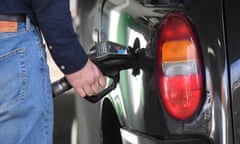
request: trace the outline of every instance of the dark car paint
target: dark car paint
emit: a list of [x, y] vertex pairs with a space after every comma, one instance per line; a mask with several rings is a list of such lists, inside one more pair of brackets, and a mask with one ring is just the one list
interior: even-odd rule
[[[184, 14], [190, 22], [197, 36], [203, 61], [203, 67], [205, 73], [203, 99], [201, 106], [198, 111], [191, 119], [184, 121], [177, 120], [168, 115], [163, 106], [158, 90], [156, 69], [145, 70], [141, 71], [141, 75], [133, 76], [130, 70], [122, 72], [119, 87], [103, 100], [99, 111], [107, 113], [109, 106], [105, 110], [104, 101], [110, 101], [122, 128], [130, 131], [140, 133], [166, 142], [174, 140], [176, 144], [178, 140], [198, 139], [207, 143], [226, 144], [240, 143], [239, 120], [239, 108], [238, 104], [239, 84], [239, 51], [237, 47], [239, 43], [235, 34], [239, 29], [236, 21], [238, 4], [237, 6], [233, 0], [226, 1], [220, 0], [145, 0], [140, 1], [134, 0], [90, 0], [86, 1], [78, 0], [78, 15], [80, 19], [80, 24], [77, 28], [79, 35], [79, 39], [85, 48], [91, 48], [95, 42], [108, 40], [116, 42], [120, 44], [133, 46], [134, 40], [128, 43], [129, 34], [127, 30], [131, 29], [139, 33], [146, 42], [146, 46], [140, 46], [149, 50], [151, 55], [155, 56], [156, 47], [157, 33], [162, 21], [167, 14], [175, 12]], [[117, 25], [117, 29], [109, 31], [111, 10], [121, 8], [120, 18], [123, 22]], [[129, 1], [128, 5], [120, 6], [119, 3]], [[97, 39], [93, 39], [92, 33], [99, 35]], [[135, 88], [140, 91], [136, 96]], [[112, 35], [118, 37], [114, 39]], [[193, 140], [192, 143], [197, 143]]]
[[229, 59], [228, 64], [229, 62], [230, 79], [231, 93], [232, 97], [231, 98], [232, 107], [233, 127], [233, 131], [235, 143], [240, 143], [240, 104], [239, 106], [240, 98], [239, 96], [240, 94], [239, 84], [240, 80], [240, 57], [240, 53], [239, 49], [240, 41], [238, 40], [240, 33], [240, 22], [238, 18], [239, 16], [239, 7], [238, 7], [240, 3], [237, 1], [231, 0], [227, 0], [225, 1], [224, 2], [224, 8], [225, 12], [224, 15], [225, 22], [226, 36], [226, 43], [228, 50], [228, 55]]

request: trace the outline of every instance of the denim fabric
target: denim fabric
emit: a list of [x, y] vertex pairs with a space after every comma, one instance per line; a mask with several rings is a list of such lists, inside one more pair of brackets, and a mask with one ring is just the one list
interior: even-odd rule
[[39, 34], [35, 27], [22, 23], [18, 23], [18, 31], [14, 33], [0, 33], [0, 144], [52, 144], [53, 116], [53, 104], [51, 88], [49, 76], [49, 72], [46, 60], [45, 51]]

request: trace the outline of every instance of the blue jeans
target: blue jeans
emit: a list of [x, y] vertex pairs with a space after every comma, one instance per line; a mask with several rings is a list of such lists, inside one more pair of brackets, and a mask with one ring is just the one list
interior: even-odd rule
[[45, 50], [39, 33], [35, 27], [27, 23], [18, 23], [18, 31], [11, 33], [0, 33], [0, 144], [52, 144], [53, 118], [53, 104], [50, 80], [48, 66], [46, 60]]

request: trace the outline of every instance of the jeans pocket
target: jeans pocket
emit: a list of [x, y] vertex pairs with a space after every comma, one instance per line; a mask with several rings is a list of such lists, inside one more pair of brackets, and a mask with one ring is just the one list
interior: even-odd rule
[[0, 54], [0, 112], [17, 104], [24, 100], [25, 96], [26, 88], [26, 81], [27, 81], [25, 61], [24, 55], [25, 51], [24, 48], [18, 48], [13, 50]]

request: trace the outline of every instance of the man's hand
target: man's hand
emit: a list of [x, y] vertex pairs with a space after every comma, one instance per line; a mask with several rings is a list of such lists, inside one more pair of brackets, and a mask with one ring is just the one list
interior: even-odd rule
[[90, 61], [92, 60], [88, 60], [88, 61], [84, 67], [80, 70], [71, 74], [67, 74], [66, 77], [68, 81], [71, 85], [78, 93], [81, 97], [90, 96], [98, 93], [104, 88], [106, 84], [106, 80], [102, 73], [101, 72], [93, 62]]

